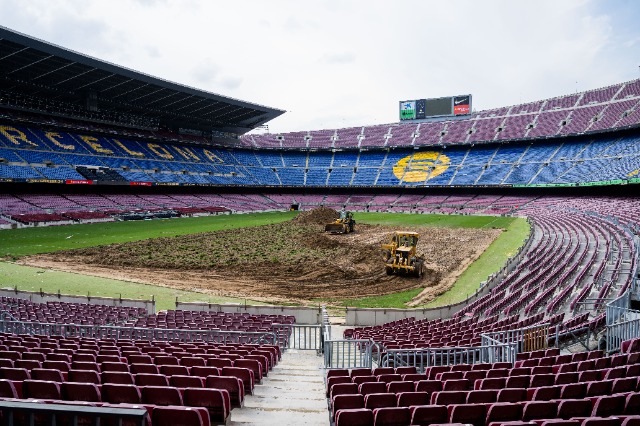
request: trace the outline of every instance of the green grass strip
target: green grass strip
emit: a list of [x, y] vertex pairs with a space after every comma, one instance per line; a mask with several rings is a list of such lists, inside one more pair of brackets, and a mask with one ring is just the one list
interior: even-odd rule
[[155, 220], [149, 221], [131, 221], [84, 224], [69, 226], [60, 226], [25, 228], [0, 231], [0, 256], [14, 260], [22, 256], [103, 245], [114, 243], [121, 243], [159, 237], [167, 237], [228, 229], [257, 226], [285, 221], [294, 217], [296, 213], [284, 212], [239, 214]]
[[454, 228], [500, 228], [505, 229], [516, 219], [509, 217], [479, 216], [465, 215], [418, 214], [391, 213], [355, 213], [355, 218], [358, 223], [372, 224], [394, 226], [401, 225], [422, 227], [427, 226]]
[[[176, 296], [181, 301], [201, 301], [213, 303], [245, 303], [245, 299], [237, 299], [226, 297], [218, 297], [192, 291], [185, 291], [157, 286], [104, 278], [19, 265], [6, 262], [0, 262], [0, 283], [3, 288], [16, 288], [25, 291], [42, 291], [46, 293], [58, 293], [70, 295], [82, 295], [150, 300], [155, 297], [156, 305], [156, 310], [175, 309]], [[246, 303], [259, 304], [258, 302], [247, 300]]]
[[414, 289], [382, 296], [374, 296], [340, 302], [344, 306], [360, 308], [398, 308], [403, 309], [407, 308], [406, 303], [410, 301], [420, 293], [424, 289], [421, 288]]

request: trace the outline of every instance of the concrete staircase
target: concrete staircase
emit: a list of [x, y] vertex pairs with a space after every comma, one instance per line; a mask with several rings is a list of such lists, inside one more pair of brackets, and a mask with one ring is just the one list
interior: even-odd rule
[[330, 425], [323, 375], [323, 358], [317, 355], [315, 351], [303, 351], [288, 349], [282, 356], [280, 361], [259, 384], [256, 384], [253, 395], [246, 395], [244, 407], [232, 409], [230, 425]]

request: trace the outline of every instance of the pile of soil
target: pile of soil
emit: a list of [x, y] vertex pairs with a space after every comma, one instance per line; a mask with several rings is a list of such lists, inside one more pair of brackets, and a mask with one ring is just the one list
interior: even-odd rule
[[389, 241], [393, 231], [407, 228], [366, 225], [359, 224], [355, 233], [336, 235], [324, 234], [322, 226], [338, 217], [337, 211], [326, 208], [321, 208], [302, 213], [293, 220], [277, 224], [255, 227], [148, 240], [60, 252], [23, 258], [22, 263], [37, 266], [165, 286], [221, 296], [239, 297], [278, 303], [290, 302], [304, 304], [317, 304], [316, 299], [332, 301], [381, 295], [418, 288], [425, 289], [414, 303], [425, 303], [450, 288], [459, 274], [485, 250], [501, 231], [497, 230], [434, 228], [410, 229], [421, 233], [417, 251], [426, 259], [427, 272], [422, 279], [403, 276], [387, 276], [384, 269], [380, 244]]
[[339, 218], [339, 213], [335, 210], [330, 208], [324, 207], [320, 207], [311, 210], [302, 212], [297, 215], [293, 220], [294, 223], [302, 225], [324, 225], [332, 222]]

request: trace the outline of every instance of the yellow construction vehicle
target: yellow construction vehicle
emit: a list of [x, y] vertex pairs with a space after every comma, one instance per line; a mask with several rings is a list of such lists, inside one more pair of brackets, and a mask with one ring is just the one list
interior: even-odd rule
[[410, 232], [396, 231], [393, 236], [390, 243], [380, 245], [384, 252], [383, 258], [385, 265], [385, 270], [388, 275], [397, 274], [403, 274], [412, 275], [416, 277], [422, 277], [425, 271], [424, 259], [417, 255], [417, 245], [419, 238], [419, 234], [415, 232]]
[[348, 211], [342, 210], [340, 213], [340, 217], [335, 220], [335, 221], [325, 225], [325, 232], [327, 232], [335, 234], [339, 233], [340, 234], [354, 232], [355, 228], [355, 221], [352, 213]]

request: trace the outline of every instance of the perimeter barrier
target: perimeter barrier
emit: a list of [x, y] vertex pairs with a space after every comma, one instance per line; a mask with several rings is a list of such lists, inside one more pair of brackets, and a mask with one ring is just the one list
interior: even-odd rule
[[629, 309], [630, 299], [630, 290], [627, 290], [624, 294], [611, 302], [606, 307], [606, 349], [607, 353], [612, 353], [620, 350], [622, 342], [640, 336], [640, 311]]
[[415, 367], [418, 372], [424, 372], [427, 367], [436, 366], [444, 366], [462, 364], [506, 362], [514, 364], [517, 352], [517, 343], [496, 343], [492, 344], [474, 347], [454, 347], [410, 349], [389, 349], [384, 352], [378, 364], [381, 367], [392, 367], [411, 366]]
[[544, 323], [517, 329], [483, 333], [481, 335], [482, 341], [481, 346], [488, 346], [504, 344], [514, 344], [517, 353], [545, 349], [549, 347], [549, 323]]
[[369, 339], [342, 339], [338, 340], [324, 340], [324, 361], [325, 369], [340, 368], [372, 368], [374, 358], [379, 358], [382, 349], [381, 345]]
[[87, 325], [25, 322], [20, 321], [0, 320], [0, 332], [8, 333], [38, 335], [54, 335], [66, 337], [80, 337], [102, 339], [121, 339], [132, 340], [190, 342], [202, 342], [224, 344], [263, 344], [278, 345], [284, 348], [288, 347], [289, 337], [280, 329], [269, 332], [258, 332], [214, 330], [167, 329]]
[[318, 352], [322, 352], [323, 332], [323, 327], [319, 325], [278, 324], [272, 324], [272, 332], [277, 336], [279, 345], [284, 348], [303, 350], [315, 350]]

